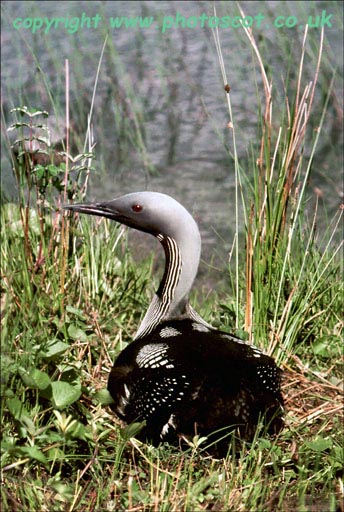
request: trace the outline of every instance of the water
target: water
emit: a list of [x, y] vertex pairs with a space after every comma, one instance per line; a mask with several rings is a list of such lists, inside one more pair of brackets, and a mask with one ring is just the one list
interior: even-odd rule
[[[69, 59], [71, 90], [71, 114], [76, 151], [81, 150], [99, 57], [110, 17], [153, 16], [156, 23], [148, 29], [110, 29], [108, 43], [100, 73], [93, 116], [94, 137], [97, 143], [94, 165], [99, 171], [91, 174], [89, 192], [90, 198], [107, 199], [135, 190], [150, 189], [173, 195], [193, 213], [201, 228], [205, 257], [208, 261], [214, 252], [224, 262], [230, 249], [234, 232], [234, 164], [225, 147], [233, 149], [228, 123], [228, 111], [212, 31], [206, 27], [160, 29], [167, 15], [176, 17], [177, 11], [188, 20], [193, 16], [212, 15], [213, 4], [209, 2], [74, 2], [3, 2], [2, 36], [3, 113], [8, 124], [12, 121], [8, 109], [23, 104], [51, 111], [52, 132], [63, 133], [65, 87], [64, 82], [64, 59]], [[241, 2], [246, 15], [253, 16], [262, 13], [270, 26], [253, 29], [268, 73], [274, 77], [275, 105], [283, 102], [283, 78], [288, 74], [295, 85], [304, 30], [299, 27], [310, 14], [321, 16], [322, 10], [332, 14], [333, 28], [327, 28], [323, 60], [310, 128], [310, 134], [318, 125], [325, 96], [329, 86], [333, 69], [338, 68], [321, 139], [315, 157], [309, 187], [307, 209], [311, 218], [317, 196], [321, 196], [318, 225], [322, 232], [342, 201], [341, 177], [342, 167], [342, 59], [341, 2], [274, 2]], [[242, 29], [220, 29], [220, 36], [229, 84], [240, 164], [249, 172], [251, 152], [259, 153], [257, 89], [263, 91], [259, 70], [247, 39]], [[14, 30], [12, 23], [16, 18], [81, 18], [82, 13], [91, 18], [99, 14], [102, 20], [97, 28], [80, 29], [70, 34], [61, 22], [58, 28], [51, 28], [47, 34], [33, 33], [28, 29]], [[318, 29], [312, 29], [307, 40], [303, 86], [313, 77], [320, 34]], [[278, 15], [297, 16], [300, 24], [290, 29], [271, 28], [271, 23]], [[10, 163], [6, 149], [2, 158], [3, 186], [8, 193], [13, 187]], [[217, 17], [238, 15], [236, 2], [216, 2]], [[45, 72], [57, 107], [56, 118], [39, 67]], [[138, 149], [141, 135], [146, 151], [144, 155]], [[137, 135], [135, 143], [128, 141], [128, 132]], [[278, 127], [278, 117], [276, 113], [276, 131]], [[305, 156], [311, 151], [307, 145]]]

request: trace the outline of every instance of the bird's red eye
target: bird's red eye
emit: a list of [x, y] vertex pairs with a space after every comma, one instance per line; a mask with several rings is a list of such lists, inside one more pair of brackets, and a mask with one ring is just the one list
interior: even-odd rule
[[132, 205], [132, 210], [136, 213], [138, 213], [142, 211], [143, 207], [141, 204], [136, 204]]

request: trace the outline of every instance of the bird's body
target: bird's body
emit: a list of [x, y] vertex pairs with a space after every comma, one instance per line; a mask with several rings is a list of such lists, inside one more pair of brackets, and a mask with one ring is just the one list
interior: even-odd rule
[[211, 329], [192, 320], [163, 321], [153, 332], [132, 342], [118, 357], [109, 377], [108, 388], [114, 400], [113, 408], [117, 415], [128, 423], [141, 419], [148, 423], [141, 433], [141, 437], [150, 439], [155, 444], [164, 441], [175, 441], [179, 436], [192, 437], [197, 434], [208, 436], [215, 431], [229, 427], [240, 432], [241, 437], [247, 439], [253, 437], [260, 416], [265, 412], [267, 422], [271, 423], [270, 432], [278, 431], [281, 426], [281, 397], [278, 384], [279, 380], [278, 370], [272, 358], [265, 355], [259, 350], [226, 333]]
[[188, 295], [197, 271], [200, 255], [200, 236], [196, 223], [188, 212], [177, 202], [169, 196], [153, 192], [141, 192], [127, 195], [106, 203], [72, 205], [67, 208], [80, 212], [104, 216], [156, 236], [164, 247], [166, 260], [164, 276], [133, 341], [118, 356], [111, 371], [108, 382], [108, 389], [114, 401], [111, 406], [118, 416], [127, 423], [144, 420], [145, 425], [138, 436], [156, 443], [167, 441], [173, 443], [182, 438], [192, 438], [196, 435], [209, 436], [217, 430], [218, 439], [235, 430], [243, 439], [252, 439], [260, 419], [264, 420], [268, 432], [273, 433], [280, 431], [283, 426], [283, 400], [280, 389], [280, 371], [272, 358], [234, 336], [215, 329], [200, 317], [189, 304]]

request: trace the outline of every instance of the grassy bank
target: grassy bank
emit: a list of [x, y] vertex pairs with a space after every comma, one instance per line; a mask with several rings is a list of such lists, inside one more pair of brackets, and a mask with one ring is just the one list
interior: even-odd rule
[[[331, 240], [340, 219], [340, 213], [329, 224], [328, 230], [320, 238], [316, 228], [316, 213], [308, 224], [304, 216], [305, 194], [317, 141], [321, 137], [322, 117], [317, 121], [318, 131], [309, 135], [307, 127], [320, 68], [321, 44], [313, 84], [302, 83], [302, 48], [295, 87], [290, 82], [284, 105], [279, 105], [275, 116], [273, 90], [257, 51], [264, 89], [259, 115], [260, 150], [252, 155], [251, 169], [243, 170], [236, 155], [235, 122], [231, 113], [230, 94], [225, 93], [230, 116], [229, 136], [237, 183], [237, 201], [245, 211], [245, 232], [237, 232], [227, 276], [233, 287], [224, 298], [213, 295], [196, 307], [208, 321], [238, 333], [276, 357], [284, 372], [283, 388], [286, 404], [286, 429], [275, 439], [256, 438], [251, 445], [244, 445], [237, 456], [233, 438], [225, 460], [213, 460], [202, 451], [205, 444], [197, 438], [184, 453], [167, 445], [156, 448], [138, 442], [133, 436], [136, 427], [124, 427], [107, 409], [106, 380], [114, 358], [132, 338], [149, 300], [153, 260], [149, 258], [136, 267], [132, 261], [123, 230], [105, 220], [69, 218], [60, 208], [62, 203], [85, 196], [90, 167], [94, 165], [91, 140], [87, 141], [88, 153], [70, 161], [68, 137], [61, 164], [56, 161], [47, 137], [41, 152], [48, 160], [38, 162], [32, 150], [35, 142], [43, 143], [34, 136], [36, 125], [44, 125], [46, 113], [19, 108], [12, 114], [17, 143], [12, 163], [18, 190], [18, 204], [4, 204], [1, 215], [2, 242], [1, 451], [3, 510], [26, 511], [145, 511], [247, 510], [258, 511], [338, 511], [342, 494], [342, 357], [341, 335], [342, 281], [338, 246]], [[255, 42], [248, 32], [249, 41], [255, 52]], [[326, 116], [326, 97], [323, 112]], [[29, 145], [22, 144], [28, 137]]]
[[[326, 276], [327, 292], [333, 299], [326, 320], [313, 326], [311, 335], [302, 337], [302, 331], [282, 362], [284, 373], [283, 389], [286, 400], [287, 427], [277, 440], [256, 438], [252, 446], [243, 447], [239, 457], [230, 453], [225, 461], [205, 457], [197, 443], [184, 453], [164, 445], [158, 449], [139, 444], [108, 410], [103, 389], [114, 357], [132, 337], [139, 320], [137, 312], [143, 311], [148, 302], [146, 291], [150, 273], [150, 260], [136, 268], [132, 263], [125, 240], [118, 229], [105, 222], [84, 221], [70, 226], [70, 243], [64, 289], [61, 293], [61, 239], [49, 223], [45, 223], [43, 255], [39, 266], [37, 258], [42, 240], [36, 216], [31, 217], [28, 233], [32, 263], [23, 250], [24, 235], [18, 207], [3, 208], [3, 229], [2, 258], [3, 262], [2, 377], [2, 504], [4, 510], [214, 510], [337, 510], [342, 476], [341, 445], [341, 352], [338, 293], [340, 285], [337, 266], [332, 259]], [[220, 311], [226, 320], [233, 301], [223, 302], [214, 311], [213, 298], [201, 308], [208, 319], [219, 317]], [[306, 318], [305, 333], [308, 322], [320, 315], [320, 309]], [[269, 343], [266, 335], [261, 345]]]

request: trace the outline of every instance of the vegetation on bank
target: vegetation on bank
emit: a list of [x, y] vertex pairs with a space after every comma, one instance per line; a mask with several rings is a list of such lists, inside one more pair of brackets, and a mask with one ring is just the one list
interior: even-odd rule
[[[261, 140], [259, 154], [253, 153], [251, 169], [242, 170], [236, 154], [235, 126], [230, 103], [230, 93], [225, 92], [230, 116], [229, 133], [236, 176], [237, 216], [240, 204], [244, 205], [246, 233], [236, 233], [228, 275], [233, 287], [225, 298], [213, 295], [197, 307], [208, 321], [237, 332], [275, 356], [284, 372], [283, 389], [286, 402], [286, 428], [275, 440], [257, 437], [251, 445], [242, 445], [237, 455], [234, 438], [224, 461], [210, 458], [203, 450], [202, 440], [195, 438], [189, 449], [182, 452], [165, 444], [157, 449], [135, 440], [135, 426], [123, 427], [107, 407], [106, 380], [114, 358], [130, 340], [149, 301], [153, 260], [149, 257], [138, 266], [133, 263], [122, 228], [103, 220], [71, 217], [60, 208], [66, 201], [81, 200], [86, 196], [90, 167], [95, 166], [90, 129], [83, 154], [71, 158], [68, 136], [59, 154], [53, 149], [46, 126], [47, 113], [20, 106], [13, 113], [11, 129], [16, 135], [12, 150], [12, 164], [18, 191], [18, 204], [4, 203], [1, 214], [2, 246], [1, 436], [2, 510], [29, 511], [145, 511], [248, 510], [257, 511], [326, 510], [338, 512], [343, 489], [342, 416], [342, 285], [339, 248], [332, 239], [341, 217], [339, 211], [320, 240], [316, 228], [316, 211], [309, 226], [304, 218], [305, 193], [323, 118], [319, 119], [317, 132], [309, 134], [307, 128], [321, 65], [321, 46], [312, 84], [302, 83], [303, 47], [295, 89], [287, 90], [285, 106], [279, 104], [280, 118], [274, 117], [274, 94], [252, 34], [246, 32], [260, 67], [264, 89], [259, 115]], [[218, 49], [225, 85], [227, 81], [219, 43]], [[240, 261], [239, 248], [247, 251], [244, 263]], [[303, 156], [306, 145], [309, 157]]]

